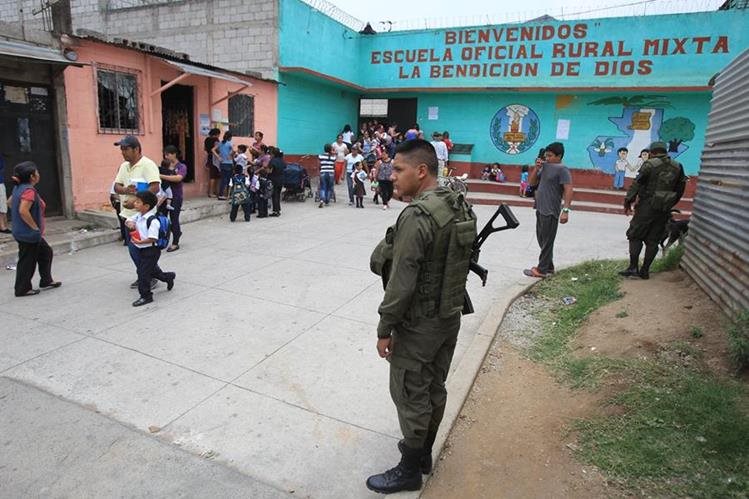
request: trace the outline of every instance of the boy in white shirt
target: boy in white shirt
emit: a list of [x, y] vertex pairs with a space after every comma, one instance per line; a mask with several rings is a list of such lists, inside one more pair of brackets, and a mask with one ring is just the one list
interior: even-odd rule
[[239, 152], [234, 159], [236, 164], [242, 167], [242, 173], [246, 175], [249, 159], [247, 153], [248, 148], [247, 145], [241, 144], [237, 148]]
[[130, 230], [130, 243], [137, 251], [136, 265], [138, 278], [138, 290], [141, 297], [131, 304], [136, 307], [153, 302], [153, 296], [151, 290], [151, 279], [157, 279], [167, 284], [167, 290], [171, 290], [174, 285], [174, 280], [177, 275], [173, 272], [163, 272], [157, 264], [162, 250], [155, 244], [159, 238], [160, 223], [156, 213], [157, 198], [155, 194], [146, 190], [135, 194], [133, 204], [136, 214], [126, 220], [126, 225]]

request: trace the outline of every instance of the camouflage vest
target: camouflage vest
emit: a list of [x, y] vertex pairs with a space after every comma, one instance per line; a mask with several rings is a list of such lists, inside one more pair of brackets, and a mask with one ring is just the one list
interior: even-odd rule
[[[441, 188], [436, 191], [429, 192], [421, 199], [412, 203], [408, 208], [415, 208], [423, 215], [428, 217], [433, 228], [433, 242], [419, 270], [416, 289], [409, 314], [411, 320], [423, 317], [449, 317], [463, 309], [465, 288], [473, 243], [476, 237], [476, 218], [462, 194]], [[393, 256], [393, 245], [397, 228], [397, 224], [387, 229], [386, 236], [375, 249], [370, 260], [370, 267], [373, 272], [382, 277], [383, 287], [387, 287]]]
[[683, 180], [681, 165], [666, 155], [665, 157], [657, 157], [649, 160], [652, 166], [652, 171], [644, 192], [642, 197], [648, 201], [652, 209], [663, 212], [669, 212], [678, 201], [677, 189]]

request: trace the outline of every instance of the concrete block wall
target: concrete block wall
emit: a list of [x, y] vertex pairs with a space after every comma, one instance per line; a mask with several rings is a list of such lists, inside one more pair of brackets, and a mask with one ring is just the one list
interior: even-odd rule
[[[108, 2], [104, 0], [71, 0], [71, 10], [74, 31], [81, 28], [100, 32], [111, 38], [118, 37], [141, 41], [189, 54], [192, 60], [239, 72], [256, 71], [268, 78], [276, 78], [278, 62], [278, 0], [177, 0], [161, 4], [134, 8], [107, 9]], [[0, 21], [13, 22], [23, 21], [27, 25], [41, 26], [41, 18], [32, 18], [31, 11], [39, 2], [35, 0], [0, 0]]]

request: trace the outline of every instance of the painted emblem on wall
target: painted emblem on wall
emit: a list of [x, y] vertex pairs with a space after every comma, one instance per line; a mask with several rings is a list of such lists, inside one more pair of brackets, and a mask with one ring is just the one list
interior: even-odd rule
[[[620, 160], [618, 152], [622, 147], [628, 149], [630, 157], [638, 157], [641, 150], [647, 149], [653, 141], [663, 141], [668, 144], [670, 157], [676, 158], [688, 149], [689, 145], [683, 144], [694, 138], [695, 123], [684, 117], [676, 117], [664, 120], [665, 110], [672, 107], [666, 96], [630, 96], [628, 97], [610, 97], [590, 102], [589, 105], [620, 105], [624, 108], [620, 116], [608, 117], [623, 135], [604, 135], [595, 137], [587, 148], [590, 159], [594, 166], [604, 172], [614, 174], [616, 161]], [[634, 159], [626, 170], [626, 177], [635, 177], [642, 162]]]
[[491, 120], [490, 129], [490, 135], [492, 142], [499, 151], [512, 155], [520, 154], [531, 148], [538, 138], [540, 133], [540, 124], [537, 114], [529, 107], [519, 104], [512, 104], [499, 109]]

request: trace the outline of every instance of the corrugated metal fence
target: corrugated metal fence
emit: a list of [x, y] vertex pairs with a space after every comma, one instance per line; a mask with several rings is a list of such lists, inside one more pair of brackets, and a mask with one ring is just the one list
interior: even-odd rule
[[712, 100], [708, 127], [686, 247], [682, 262], [686, 271], [711, 298], [730, 316], [749, 307], [749, 49], [735, 59], [717, 78]]

